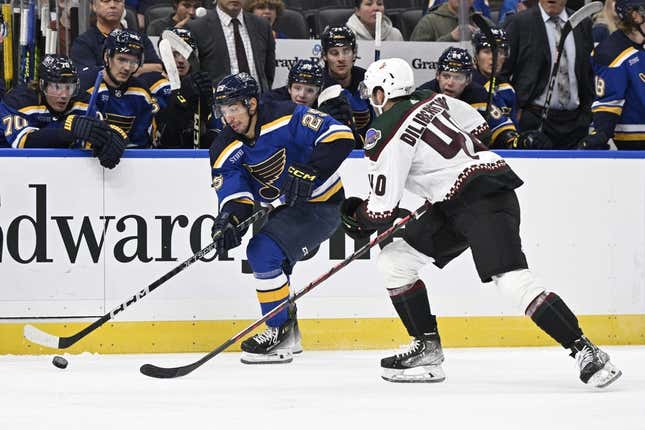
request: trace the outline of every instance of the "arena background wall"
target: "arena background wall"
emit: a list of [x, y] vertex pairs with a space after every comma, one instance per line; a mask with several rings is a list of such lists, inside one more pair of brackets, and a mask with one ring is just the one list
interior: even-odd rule
[[[21, 354], [50, 353], [54, 350], [30, 344], [21, 335], [27, 321], [58, 335], [69, 335], [109, 311], [208, 244], [213, 216], [216, 212], [216, 195], [211, 187], [207, 151], [129, 150], [116, 170], [104, 170], [93, 157], [70, 150], [0, 150], [0, 353]], [[530, 265], [547, 288], [558, 292], [575, 309], [587, 334], [599, 344], [645, 344], [645, 155], [627, 152], [524, 152], [502, 152], [526, 183], [518, 191], [522, 209], [523, 245]], [[252, 278], [241, 247], [231, 251], [226, 258], [197, 262], [76, 345], [69, 352], [89, 351], [102, 353], [207, 351], [229, 338], [260, 316]], [[392, 307], [373, 261], [379, 249], [373, 249], [369, 258], [353, 262], [299, 301], [299, 313], [306, 349], [392, 348], [408, 342], [407, 336]], [[468, 251], [442, 271], [431, 265], [422, 271], [446, 346], [554, 345], [531, 322], [496, 292], [493, 284], [480, 284]], [[292, 278], [293, 288], [300, 289], [355, 251], [356, 243], [339, 232], [306, 261], [299, 263]], [[340, 169], [348, 195], [365, 196], [368, 189], [362, 152], [356, 150]], [[406, 195], [401, 206], [413, 210], [421, 200]]]

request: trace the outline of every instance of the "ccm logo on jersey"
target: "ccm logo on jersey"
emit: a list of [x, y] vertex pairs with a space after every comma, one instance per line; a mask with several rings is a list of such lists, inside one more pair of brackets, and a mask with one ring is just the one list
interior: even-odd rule
[[292, 166], [289, 166], [288, 171], [289, 174], [298, 178], [309, 181], [313, 182], [316, 178], [316, 176], [302, 171]]

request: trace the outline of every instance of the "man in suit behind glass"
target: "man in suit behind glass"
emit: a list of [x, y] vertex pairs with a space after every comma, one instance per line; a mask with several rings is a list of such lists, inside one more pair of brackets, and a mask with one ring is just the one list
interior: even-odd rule
[[[519, 110], [519, 130], [524, 131], [538, 129], [541, 115], [546, 103], [546, 94], [550, 75], [557, 53], [556, 42], [559, 38], [556, 25], [563, 26], [573, 12], [565, 8], [566, 0], [539, 0], [538, 5], [516, 15], [507, 28], [511, 47], [510, 55], [505, 63], [503, 74], [508, 77], [516, 91]], [[571, 32], [565, 41], [563, 56], [551, 100], [548, 118], [544, 122], [543, 131], [551, 140], [555, 149], [564, 149], [575, 148], [578, 141], [587, 135], [591, 117], [591, 105], [593, 98], [593, 75], [590, 60], [590, 55], [593, 45], [590, 20], [586, 19]]]
[[265, 19], [243, 11], [246, 0], [218, 0], [216, 8], [209, 10], [205, 16], [189, 22], [186, 27], [191, 31], [198, 45], [200, 60], [201, 70], [208, 72], [214, 82], [220, 81], [223, 77], [240, 72], [247, 72], [259, 83], [263, 92], [271, 88], [275, 74], [275, 43], [269, 22]]

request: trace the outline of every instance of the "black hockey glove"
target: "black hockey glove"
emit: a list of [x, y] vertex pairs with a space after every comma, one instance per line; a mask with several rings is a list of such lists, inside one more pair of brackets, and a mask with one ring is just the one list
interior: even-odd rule
[[356, 210], [364, 203], [364, 200], [357, 197], [350, 197], [345, 199], [340, 208], [342, 226], [345, 232], [348, 236], [356, 240], [369, 238], [370, 235], [376, 231], [376, 229], [367, 229], [361, 226], [360, 222], [355, 217]]
[[238, 225], [252, 214], [253, 206], [251, 205], [234, 202], [229, 202], [222, 207], [220, 212], [215, 221], [211, 231], [211, 235], [214, 242], [216, 242], [216, 248], [219, 255], [240, 245], [242, 239], [249, 227], [239, 230]]
[[577, 148], [585, 150], [609, 150], [610, 147], [608, 143], [609, 138], [605, 132], [601, 131], [594, 131], [593, 133], [585, 137], [578, 143]]
[[523, 149], [544, 150], [553, 149], [553, 144], [549, 138], [543, 133], [537, 130], [530, 130], [519, 133], [516, 139], [513, 143], [510, 149]]
[[129, 140], [127, 134], [120, 128], [114, 125], [110, 125], [109, 128], [110, 137], [109, 141], [101, 146], [93, 146], [94, 150], [94, 155], [98, 158], [101, 165], [106, 168], [112, 169], [118, 165], [125, 149], [127, 147]]
[[180, 93], [181, 91], [182, 96], [188, 100], [192, 100], [201, 97], [206, 97], [209, 101], [212, 97], [213, 91], [212, 83], [207, 72], [195, 72], [182, 79]]
[[111, 133], [109, 125], [104, 121], [100, 119], [91, 117], [74, 115], [69, 115], [65, 121], [64, 127], [66, 130], [71, 132], [73, 137], [91, 143], [93, 147], [102, 147], [110, 141], [111, 137]]
[[317, 109], [322, 112], [326, 113], [341, 123], [348, 126], [353, 129], [354, 127], [353, 112], [350, 104], [345, 95], [342, 94], [337, 97], [329, 99], [322, 103]]
[[281, 194], [285, 195], [285, 202], [287, 205], [292, 206], [299, 202], [307, 201], [311, 198], [314, 188], [314, 183], [317, 176], [317, 171], [312, 167], [304, 164], [294, 163], [287, 168], [287, 175], [285, 175], [281, 189]]

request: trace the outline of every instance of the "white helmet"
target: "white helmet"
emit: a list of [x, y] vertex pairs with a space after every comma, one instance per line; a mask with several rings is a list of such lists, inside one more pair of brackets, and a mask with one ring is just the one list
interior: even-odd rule
[[[413, 93], [415, 89], [414, 75], [411, 67], [405, 60], [398, 58], [390, 58], [376, 61], [369, 66], [365, 74], [364, 79], [359, 88], [362, 99], [369, 99], [373, 107], [380, 113], [383, 107], [389, 99], [398, 97], [407, 96]], [[385, 95], [383, 103], [379, 105], [375, 105], [371, 97], [375, 88], [380, 88], [384, 91]]]

